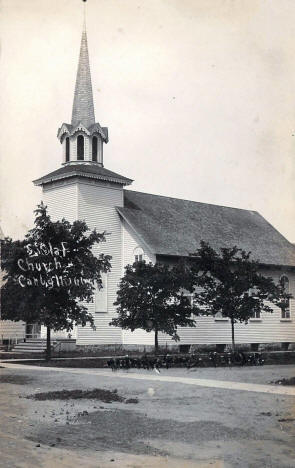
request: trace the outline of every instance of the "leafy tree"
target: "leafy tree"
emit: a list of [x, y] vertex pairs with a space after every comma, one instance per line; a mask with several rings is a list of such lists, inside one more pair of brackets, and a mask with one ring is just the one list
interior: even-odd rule
[[110, 270], [110, 256], [101, 254], [97, 257], [92, 253], [92, 248], [95, 244], [105, 241], [105, 233], [99, 233], [95, 230], [90, 233], [85, 222], [77, 221], [70, 223], [64, 219], [53, 223], [42, 202], [35, 211], [34, 228], [28, 231], [24, 240], [13, 241], [9, 238], [5, 238], [2, 242], [2, 269], [4, 273], [4, 283], [1, 288], [2, 302], [2, 319], [15, 321], [22, 320], [28, 323], [37, 323], [47, 327], [47, 359], [50, 359], [50, 330], [62, 330], [71, 331], [74, 325], [80, 325], [85, 326], [88, 321], [94, 329], [94, 321], [85, 304], [91, 302], [96, 284], [98, 288], [102, 287], [101, 272], [106, 272]]
[[275, 284], [272, 278], [263, 276], [259, 271], [259, 263], [251, 258], [251, 254], [235, 246], [231, 248], [221, 248], [219, 254], [208, 244], [201, 241], [201, 247], [194, 255], [194, 263], [192, 269], [193, 283], [202, 288], [194, 298], [196, 306], [200, 313], [211, 315], [219, 313], [229, 318], [231, 323], [232, 345], [233, 351], [235, 347], [235, 334], [234, 325], [238, 322], [247, 323], [255, 313], [268, 312], [273, 312], [273, 305], [286, 308], [292, 295], [287, 293], [281, 283]]
[[195, 327], [195, 321], [192, 317], [193, 310], [190, 301], [181, 288], [192, 291], [192, 287], [190, 282], [190, 278], [184, 265], [180, 265], [172, 267], [158, 263], [154, 264], [143, 261], [139, 261], [131, 265], [126, 266], [124, 275], [119, 284], [119, 289], [117, 293], [117, 301], [113, 304], [117, 306], [118, 316], [111, 321], [110, 325], [116, 326], [133, 331], [136, 329], [142, 329], [148, 332], [155, 331], [155, 351], [158, 352], [158, 333], [162, 332], [172, 336], [175, 341], [179, 340], [176, 327], [183, 326]]

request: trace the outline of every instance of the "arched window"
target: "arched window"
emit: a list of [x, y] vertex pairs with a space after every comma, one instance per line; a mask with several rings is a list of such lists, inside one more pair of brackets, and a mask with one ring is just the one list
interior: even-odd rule
[[134, 262], [142, 261], [144, 258], [144, 253], [142, 248], [140, 247], [136, 247], [134, 250]]
[[84, 137], [82, 135], [78, 135], [77, 140], [77, 160], [84, 160]]
[[[281, 276], [280, 281], [281, 285], [286, 293], [289, 294], [290, 290], [289, 289], [289, 279], [286, 275], [282, 275], [284, 276]], [[290, 310], [289, 299], [286, 305], [286, 306], [281, 308], [281, 318], [284, 319], [290, 319]]]
[[69, 162], [70, 160], [70, 141], [68, 136], [66, 139], [66, 162]]
[[98, 144], [98, 140], [96, 136], [93, 136], [92, 141], [92, 161], [97, 162], [97, 158]]

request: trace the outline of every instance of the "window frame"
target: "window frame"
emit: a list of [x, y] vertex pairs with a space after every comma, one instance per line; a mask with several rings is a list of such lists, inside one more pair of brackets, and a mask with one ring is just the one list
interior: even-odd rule
[[144, 252], [142, 248], [138, 246], [133, 250], [133, 263], [134, 263], [145, 260], [144, 259]]
[[[288, 307], [285, 309], [280, 308], [280, 321], [282, 322], [286, 321], [287, 322], [292, 321], [291, 317], [290, 298], [288, 301]], [[288, 287], [287, 291], [285, 288], [285, 284], [284, 283], [284, 288], [288, 294], [290, 291], [290, 282], [289, 278], [286, 274], [282, 274], [284, 275], [281, 275], [280, 280], [281, 281], [284, 279], [282, 278], [286, 278], [288, 286]]]
[[229, 321], [229, 317], [223, 316], [222, 317], [222, 312], [219, 312], [215, 314], [214, 317], [214, 321], [226, 322]]
[[[77, 146], [77, 161], [84, 161], [85, 159], [85, 140], [84, 136], [80, 134], [81, 135], [78, 135], [76, 140]], [[80, 142], [82, 142], [80, 147], [79, 141]], [[82, 151], [82, 154], [80, 154], [80, 151]]]
[[[92, 162], [98, 162], [98, 138], [95, 134], [92, 138]], [[95, 141], [95, 145], [94, 143]], [[94, 150], [95, 148], [95, 152]]]
[[[261, 311], [258, 312], [252, 311], [252, 315], [249, 320], [251, 322], [261, 322], [262, 320]], [[254, 296], [255, 294], [256, 288], [254, 287], [249, 289], [249, 294], [250, 296]], [[259, 314], [259, 316], [256, 315]]]
[[[256, 311], [258, 312], [252, 312], [252, 316], [250, 317], [250, 321], [253, 322], [261, 322], [262, 320], [261, 311]], [[257, 315], [258, 313], [259, 315], [259, 316]]]
[[68, 137], [66, 137], [65, 142], [65, 162], [69, 162], [70, 160], [70, 138]]

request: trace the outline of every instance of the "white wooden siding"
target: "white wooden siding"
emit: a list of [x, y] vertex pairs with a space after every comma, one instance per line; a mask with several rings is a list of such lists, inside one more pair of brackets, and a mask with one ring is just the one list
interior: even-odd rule
[[51, 188], [47, 188], [43, 189], [43, 201], [48, 207], [48, 212], [54, 222], [55, 221], [60, 220], [64, 218], [70, 222], [72, 222], [78, 219], [77, 198], [77, 183], [73, 183], [65, 182], [64, 185], [58, 185]]
[[[74, 326], [73, 330], [70, 332], [68, 332], [65, 330], [53, 331], [52, 329], [51, 334], [51, 339], [53, 340], [59, 338], [65, 339], [68, 338], [69, 334], [70, 333], [71, 334], [71, 338], [75, 339], [77, 334], [77, 327]], [[40, 335], [42, 339], [46, 339], [47, 335], [47, 329], [45, 326], [41, 325], [41, 328]]]
[[[136, 233], [132, 227], [124, 220], [122, 220], [122, 234], [123, 248], [122, 277], [124, 273], [124, 267], [129, 264], [134, 264], [134, 250], [138, 247], [142, 248], [144, 253], [143, 258], [146, 262], [150, 262], [155, 263], [156, 259], [155, 255], [151, 251], [148, 246], [141, 241]], [[153, 344], [154, 340], [154, 333], [148, 333], [143, 330], [135, 330], [133, 333], [129, 330], [122, 330], [123, 338], [123, 344], [142, 344], [144, 345]]]
[[94, 301], [95, 313], [106, 313], [108, 310], [108, 275], [104, 273], [101, 275], [102, 279], [102, 288], [98, 290], [97, 284], [95, 288]]
[[131, 226], [124, 220], [122, 220], [122, 224], [123, 232], [122, 230], [123, 242], [123, 269], [122, 273], [124, 273], [124, 267], [129, 264], [133, 264], [135, 260], [134, 257], [134, 252], [137, 247], [141, 247], [144, 253], [143, 258], [147, 263], [150, 262], [155, 263], [156, 259], [155, 255], [152, 252], [148, 246], [144, 243], [142, 241], [138, 236]]
[[20, 321], [16, 322], [5, 320], [1, 321], [0, 319], [0, 340], [5, 339], [10, 339], [19, 338], [17, 339], [25, 338], [25, 333], [26, 329], [25, 326], [25, 322]]
[[[281, 310], [275, 306], [272, 313], [263, 312], [261, 315], [261, 320], [250, 320], [248, 324], [240, 323], [235, 323], [235, 339], [236, 343], [266, 343], [295, 342], [295, 299], [290, 300], [290, 320], [281, 320]], [[229, 320], [216, 320], [212, 317], [208, 316], [201, 316], [196, 319], [196, 328], [182, 327], [177, 330], [180, 337], [180, 342], [173, 341], [172, 338], [165, 334], [159, 333], [159, 345], [172, 344], [231, 344], [231, 324]], [[124, 344], [144, 344], [142, 345], [154, 344], [154, 333], [147, 333], [141, 330], [137, 330], [133, 332], [123, 331]], [[290, 291], [295, 298], [295, 274], [290, 272], [282, 272], [282, 270], [262, 271], [265, 276], [272, 276], [276, 283], [282, 274], [288, 275], [290, 283]]]
[[[48, 207], [48, 212], [54, 222], [64, 218], [71, 223], [78, 219], [78, 201], [77, 192], [78, 194], [77, 182], [64, 181], [63, 185], [59, 182], [55, 185], [49, 188], [43, 188], [43, 201]], [[56, 332], [52, 331], [52, 338], [65, 338], [68, 336], [68, 332], [64, 331], [60, 331]], [[46, 327], [41, 326], [41, 338], [46, 339]], [[72, 337], [76, 339], [76, 326], [71, 333]], [[71, 140], [70, 145], [73, 145]], [[71, 147], [72, 152], [72, 146]]]
[[[100, 232], [105, 231], [109, 232], [106, 243], [101, 243], [94, 250], [97, 255], [101, 252], [112, 255], [112, 270], [108, 277], [108, 283], [107, 290], [103, 293], [107, 302], [107, 311], [96, 313], [94, 303], [87, 305], [94, 318], [96, 331], [92, 330], [90, 326], [80, 327], [72, 333], [77, 339], [77, 344], [154, 344], [154, 333], [147, 333], [138, 329], [134, 333], [109, 326], [110, 319], [117, 315], [113, 304], [115, 300], [119, 281], [124, 272], [124, 266], [134, 262], [134, 248], [139, 247], [143, 248], [145, 260], [155, 263], [156, 257], [134, 231], [131, 226], [121, 219], [116, 210], [115, 206], [123, 206], [123, 190], [112, 184], [97, 182], [90, 183], [80, 181], [75, 183], [66, 183], [62, 185], [58, 185], [44, 191], [44, 201], [48, 206], [49, 213], [54, 221], [63, 217], [71, 222], [76, 219], [85, 220], [90, 229], [96, 228]], [[236, 343], [295, 342], [295, 300], [291, 300], [290, 304], [291, 320], [281, 320], [281, 312], [277, 308], [272, 314], [262, 313], [260, 321], [251, 321], [247, 324], [235, 324]], [[178, 332], [181, 339], [180, 344], [200, 344], [231, 343], [231, 327], [229, 321], [221, 320], [215, 320], [211, 317], [197, 317], [197, 328], [181, 328]], [[288, 271], [278, 270], [261, 270], [264, 275], [273, 277], [276, 282], [283, 273], [287, 275], [290, 281], [290, 291], [295, 297], [295, 274]], [[171, 338], [159, 333], [159, 343], [163, 345], [175, 342]]]
[[[72, 222], [77, 219], [77, 185], [74, 183], [65, 183], [62, 185], [58, 185], [51, 188], [47, 188], [43, 189], [43, 201], [48, 207], [48, 212], [52, 219], [54, 221], [62, 219], [63, 217]], [[0, 337], [3, 332], [8, 337], [18, 335], [21, 337], [25, 337], [25, 329], [24, 322], [16, 322], [2, 321], [0, 324]], [[42, 326], [41, 333], [42, 338], [46, 336], [46, 328]]]
[[114, 327], [110, 327], [109, 323], [116, 314], [114, 304], [122, 269], [122, 255], [121, 240], [122, 236], [120, 219], [115, 207], [123, 205], [123, 190], [110, 185], [84, 183], [80, 182], [78, 188], [78, 219], [85, 220], [90, 230], [96, 228], [98, 232], [107, 231], [106, 242], [100, 244], [93, 249], [98, 256], [101, 252], [112, 256], [111, 264], [113, 270], [108, 274], [107, 289], [107, 312], [95, 313], [95, 303], [91, 303], [87, 305], [89, 311], [93, 314], [96, 330], [94, 331], [89, 324], [85, 327], [78, 327], [77, 344], [122, 344], [122, 330]]

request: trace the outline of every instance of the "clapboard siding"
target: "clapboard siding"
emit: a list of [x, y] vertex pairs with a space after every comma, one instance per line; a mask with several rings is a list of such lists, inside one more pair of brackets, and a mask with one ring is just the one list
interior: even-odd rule
[[111, 264], [112, 268], [107, 279], [107, 312], [95, 312], [95, 302], [87, 304], [88, 310], [93, 314], [96, 330], [94, 331], [88, 323], [85, 327], [78, 327], [77, 344], [111, 344], [122, 343], [122, 333], [121, 329], [109, 326], [110, 319], [116, 315], [115, 308], [113, 304], [115, 300], [122, 269], [122, 250], [121, 241], [122, 237], [121, 222], [116, 210], [115, 206], [122, 206], [123, 200], [123, 190], [111, 185], [79, 183], [78, 190], [78, 218], [85, 221], [90, 229], [96, 228], [98, 232], [107, 231], [106, 242], [100, 244], [93, 249], [98, 256], [101, 252], [112, 256]]
[[[63, 217], [70, 221], [77, 219], [77, 196], [76, 198], [77, 188], [76, 184], [64, 183], [66, 184], [55, 187], [43, 189], [43, 201], [48, 207], [48, 211], [53, 221], [62, 219]], [[25, 337], [25, 323], [23, 322], [0, 321], [0, 339], [3, 335], [3, 339], [16, 337], [21, 338]], [[42, 327], [41, 335], [45, 337], [46, 332], [44, 327]]]
[[[122, 266], [123, 266], [122, 273], [122, 277], [124, 273], [124, 267], [129, 264], [133, 264], [134, 260], [134, 251], [137, 247], [141, 247], [143, 251], [143, 258], [146, 262], [150, 262], [155, 263], [156, 259], [155, 256], [148, 247], [148, 246], [141, 241], [136, 233], [128, 223], [124, 220], [122, 220], [123, 253]], [[142, 330], [136, 330], [132, 332], [128, 330], [123, 330], [122, 332], [124, 344], [152, 344], [154, 340], [154, 333], [148, 333]]]
[[77, 183], [70, 183], [68, 182], [63, 185], [54, 186], [50, 188], [43, 188], [43, 201], [48, 207], [48, 212], [54, 222], [55, 221], [60, 220], [64, 218], [70, 222], [72, 222], [78, 219], [77, 202]]
[[[281, 312], [276, 308], [273, 313], [262, 313], [261, 317], [261, 321], [254, 321], [250, 320], [248, 324], [235, 323], [235, 339], [236, 343], [256, 343], [279, 342], [295, 342], [295, 329], [294, 325], [295, 317], [294, 302], [293, 300], [291, 315], [293, 321], [281, 321]], [[180, 344], [200, 344], [231, 343], [231, 325], [229, 320], [225, 321], [217, 321], [210, 317], [197, 317], [197, 324], [196, 328], [181, 328], [178, 332], [181, 339]], [[162, 335], [159, 338], [159, 343], [163, 344], [172, 342], [170, 337]]]
[[154, 255], [146, 244], [142, 242], [136, 233], [128, 223], [124, 220], [122, 220], [123, 238], [123, 266], [134, 263], [134, 250], [138, 247], [143, 248], [143, 258], [146, 262], [150, 262], [155, 263], [156, 259], [155, 255]]
[[[107, 311], [101, 312], [95, 311], [95, 302], [86, 305], [93, 315], [96, 328], [95, 332], [89, 325], [74, 330], [72, 335], [77, 337], [77, 343], [82, 345], [93, 344], [154, 344], [154, 333], [149, 333], [139, 330], [132, 332], [109, 326], [110, 319], [116, 315], [116, 310], [113, 304], [115, 300], [119, 281], [124, 273], [124, 266], [133, 263], [135, 247], [141, 247], [144, 252], [144, 259], [148, 262], [155, 262], [156, 258], [149, 248], [128, 223], [121, 219], [116, 210], [115, 206], [123, 206], [123, 190], [115, 184], [94, 181], [84, 182], [80, 181], [71, 183], [57, 184], [48, 189], [44, 190], [44, 201], [48, 206], [48, 211], [54, 221], [65, 217], [71, 222], [77, 219], [85, 220], [90, 229], [96, 228], [99, 232], [108, 231], [106, 242], [100, 244], [93, 249], [96, 254], [105, 253], [112, 256], [112, 269], [107, 278]], [[291, 320], [285, 322], [281, 318], [281, 312], [276, 307], [273, 313], [263, 313], [260, 321], [251, 321], [247, 324], [235, 324], [235, 336], [238, 343], [295, 342], [295, 300], [291, 300]], [[180, 344], [200, 344], [231, 343], [231, 329], [230, 322], [225, 320], [216, 320], [211, 317], [197, 317], [197, 328], [182, 328], [178, 330], [180, 338]], [[273, 277], [276, 282], [284, 273], [288, 276], [290, 283], [290, 291], [295, 297], [295, 274], [290, 271], [279, 269], [265, 269], [260, 271], [265, 275]], [[163, 334], [159, 334], [159, 343], [163, 345], [175, 343], [171, 338]]]
[[[295, 306], [294, 299], [291, 303], [291, 321], [281, 321], [281, 312], [276, 307], [273, 313], [263, 313], [261, 316], [261, 321], [250, 321], [247, 325], [239, 323], [235, 324], [235, 339], [236, 343], [261, 343], [284, 342], [295, 342]], [[229, 320], [216, 321], [213, 317], [197, 317], [195, 328], [179, 328], [178, 332], [180, 339], [179, 344], [215, 344], [220, 343], [231, 344], [231, 325]], [[133, 332], [124, 332], [124, 344], [154, 344], [154, 333], [147, 333], [141, 330], [136, 330]], [[171, 337], [161, 333], [159, 333], [159, 345], [171, 344], [175, 344]]]
[[[269, 313], [265, 312], [261, 314], [261, 321], [250, 320], [248, 324], [240, 323], [235, 324], [235, 339], [236, 343], [256, 343], [289, 342], [295, 342], [295, 299], [290, 300], [290, 320], [281, 320], [281, 310], [273, 306], [273, 312]], [[201, 316], [196, 319], [196, 328], [182, 327], [178, 329], [180, 340], [178, 344], [231, 344], [231, 325], [229, 320], [216, 320], [212, 317], [208, 316]], [[137, 330], [133, 332], [123, 332], [124, 344], [141, 344], [146, 345], [154, 343], [154, 333], [147, 333], [141, 330]], [[260, 270], [264, 275], [273, 277], [276, 283], [282, 274], [288, 275], [290, 283], [290, 291], [295, 298], [295, 275], [291, 272], [279, 270]], [[161, 333], [159, 333], [159, 345], [171, 344], [175, 344], [171, 337]]]
[[25, 338], [25, 322], [20, 321], [16, 322], [3, 320], [4, 321], [0, 321], [0, 340], [6, 339], [10, 339], [19, 338], [17, 339]]
[[[78, 219], [78, 205], [77, 192], [78, 194], [77, 182], [72, 182], [66, 181], [62, 184], [60, 183], [57, 185], [54, 184], [49, 187], [43, 187], [43, 201], [48, 208], [48, 212], [51, 217], [52, 221], [57, 221], [64, 218], [71, 223]], [[65, 338], [68, 336], [68, 332], [64, 331], [58, 331], [56, 332], [52, 331], [52, 338]], [[45, 326], [41, 326], [41, 338], [46, 338], [47, 331]], [[76, 326], [71, 333], [74, 339], [76, 335]]]
[[[65, 339], [69, 337], [69, 333], [71, 336], [71, 338], [75, 339], [77, 335], [77, 328], [75, 325], [72, 330], [69, 332], [65, 330], [59, 330], [57, 331], [51, 330], [51, 337], [53, 340], [59, 338]], [[40, 336], [42, 339], [46, 339], [47, 335], [47, 327], [41, 325]]]

